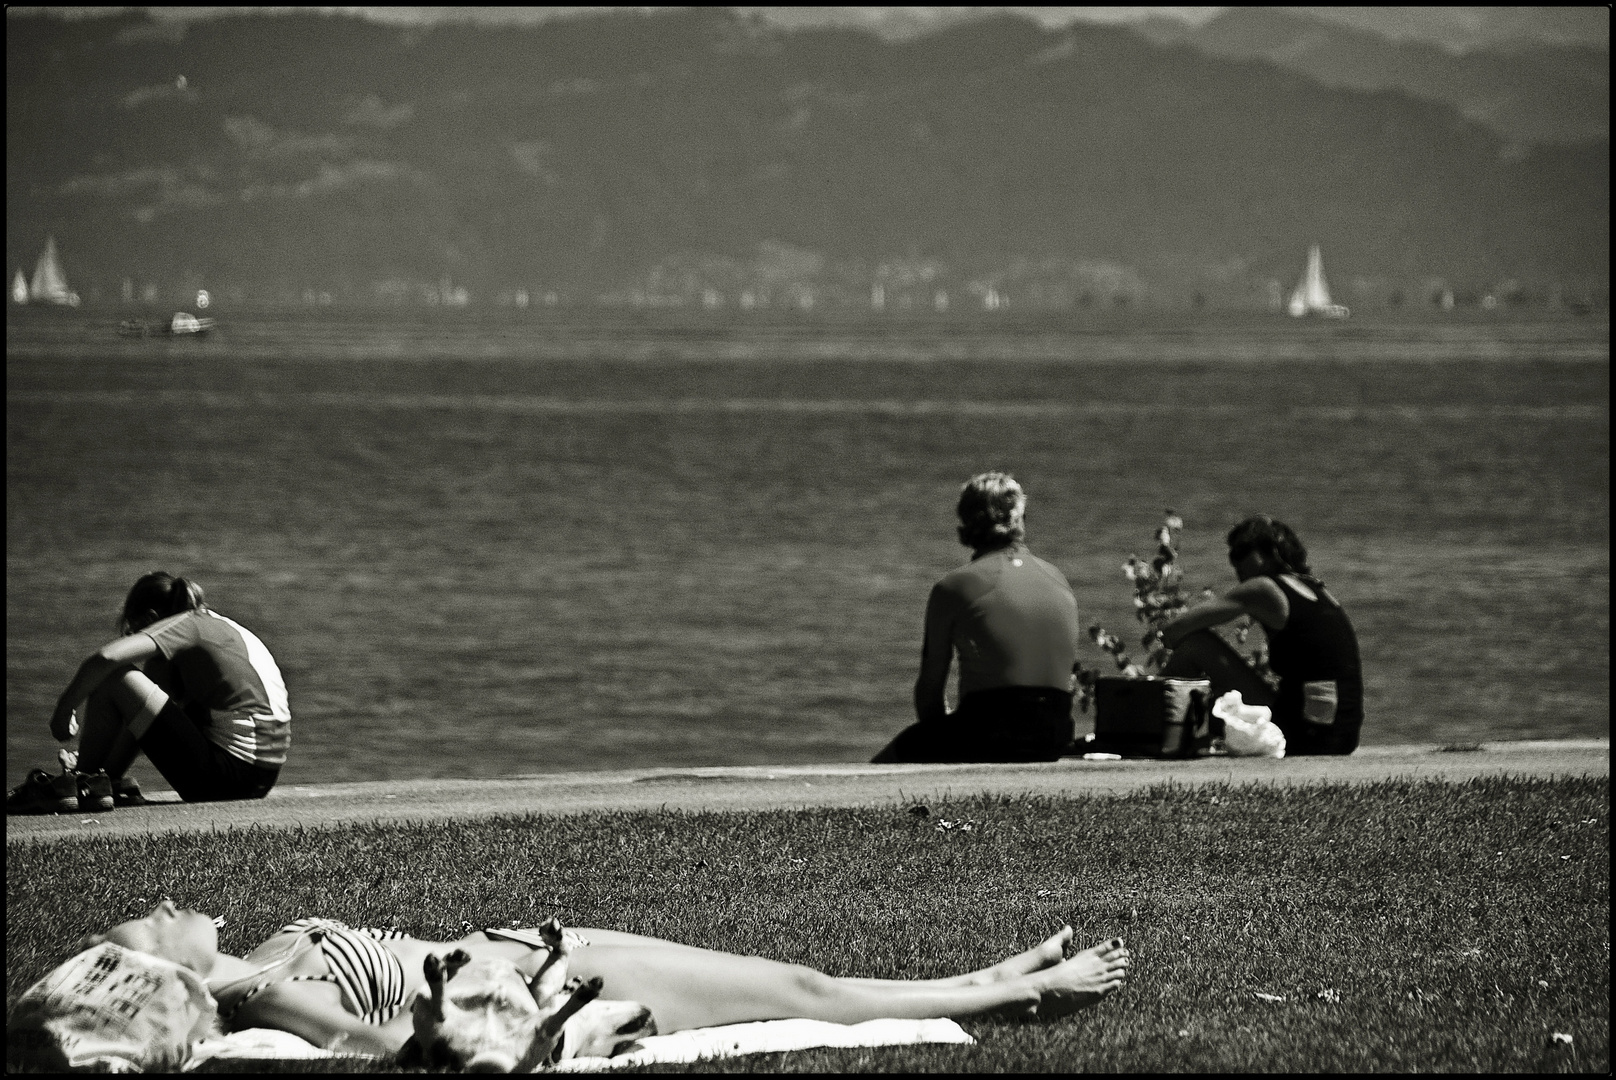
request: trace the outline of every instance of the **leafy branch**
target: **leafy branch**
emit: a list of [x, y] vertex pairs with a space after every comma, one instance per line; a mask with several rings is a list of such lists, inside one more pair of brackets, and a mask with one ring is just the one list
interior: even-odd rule
[[[1142, 663], [1134, 661], [1122, 639], [1097, 623], [1087, 629], [1093, 644], [1111, 657], [1117, 671], [1126, 678], [1139, 678], [1162, 671], [1172, 654], [1161, 638], [1161, 628], [1187, 610], [1193, 600], [1213, 597], [1211, 585], [1194, 591], [1186, 587], [1175, 541], [1177, 533], [1183, 529], [1183, 520], [1169, 507], [1155, 533], [1157, 552], [1148, 562], [1131, 553], [1121, 569], [1134, 591], [1133, 602], [1136, 618], [1148, 628], [1140, 643], [1146, 654]], [[1086, 712], [1093, 698], [1095, 683], [1103, 671], [1075, 662], [1079, 708]], [[1245, 644], [1252, 625], [1249, 617], [1243, 617], [1234, 625], [1238, 643]], [[1266, 648], [1258, 645], [1252, 665], [1268, 679]]]

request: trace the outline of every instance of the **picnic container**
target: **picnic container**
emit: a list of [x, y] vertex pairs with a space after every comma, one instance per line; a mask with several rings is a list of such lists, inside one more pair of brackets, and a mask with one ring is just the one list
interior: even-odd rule
[[1214, 735], [1211, 711], [1211, 685], [1208, 679], [1176, 678], [1150, 676], [1138, 678], [1102, 677], [1095, 682], [1095, 742], [1130, 756], [1146, 756], [1167, 758], [1195, 757], [1209, 746]]

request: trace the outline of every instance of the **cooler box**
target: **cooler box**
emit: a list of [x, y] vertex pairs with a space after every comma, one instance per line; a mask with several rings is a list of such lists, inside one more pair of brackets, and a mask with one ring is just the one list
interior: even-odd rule
[[1095, 683], [1095, 730], [1092, 749], [1132, 756], [1165, 757], [1193, 757], [1210, 743], [1212, 733], [1210, 680], [1150, 676], [1141, 678], [1101, 677]]

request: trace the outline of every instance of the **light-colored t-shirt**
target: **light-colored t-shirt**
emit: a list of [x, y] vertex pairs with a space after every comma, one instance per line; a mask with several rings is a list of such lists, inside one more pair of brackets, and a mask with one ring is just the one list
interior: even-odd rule
[[283, 766], [290, 743], [291, 714], [283, 676], [268, 649], [256, 635], [234, 621], [207, 609], [182, 613], [157, 622], [143, 631], [155, 641], [160, 655], [147, 662], [146, 674], [205, 729], [206, 738], [239, 759], [256, 765]]

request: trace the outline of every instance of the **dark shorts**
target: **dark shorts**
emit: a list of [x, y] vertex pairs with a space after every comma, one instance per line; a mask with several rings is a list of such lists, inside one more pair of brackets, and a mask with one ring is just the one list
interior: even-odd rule
[[142, 751], [185, 802], [225, 801], [263, 798], [273, 787], [279, 775], [279, 767], [255, 765], [235, 757], [211, 741], [177, 702], [170, 699], [138, 742]]
[[876, 763], [939, 763], [1052, 762], [1068, 752], [1074, 739], [1071, 693], [1045, 687], [1006, 687], [966, 694], [957, 709], [936, 723], [917, 722], [898, 734], [872, 761]]

